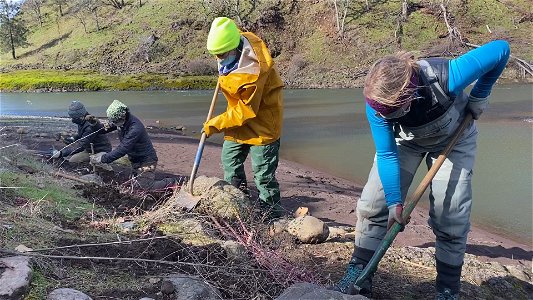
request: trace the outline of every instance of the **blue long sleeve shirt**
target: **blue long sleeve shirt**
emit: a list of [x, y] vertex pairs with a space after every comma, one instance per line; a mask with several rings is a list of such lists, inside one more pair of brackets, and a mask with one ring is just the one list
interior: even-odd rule
[[[470, 84], [476, 80], [477, 81], [470, 93], [471, 97], [484, 98], [488, 97], [494, 84], [503, 71], [510, 54], [510, 48], [507, 41], [497, 40], [486, 44], [476, 49], [472, 50], [457, 58], [449, 61], [449, 68], [448, 89], [450, 94], [454, 95], [458, 95]], [[398, 151], [395, 139], [393, 127], [393, 122], [377, 116], [375, 110], [366, 103], [366, 113], [375, 145], [378, 171], [384, 190], [387, 206], [403, 203], [400, 187], [400, 165]]]

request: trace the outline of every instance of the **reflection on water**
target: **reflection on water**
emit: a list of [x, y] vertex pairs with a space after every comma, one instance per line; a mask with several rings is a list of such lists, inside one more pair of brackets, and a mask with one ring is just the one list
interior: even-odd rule
[[[489, 229], [503, 231], [518, 239], [531, 242], [532, 212], [532, 166], [532, 124], [533, 85], [503, 85], [493, 90], [490, 108], [478, 123], [480, 133], [477, 159], [473, 183], [474, 197], [473, 220]], [[374, 155], [374, 147], [364, 113], [364, 105], [361, 89], [337, 89], [333, 90], [285, 90], [285, 107], [281, 154], [283, 158], [298, 162], [362, 184], [366, 181]], [[167, 126], [180, 124], [199, 132], [207, 113], [213, 91], [143, 91], [139, 92], [103, 92], [34, 94], [26, 93], [0, 93], [0, 114], [67, 116], [66, 110], [71, 100], [81, 100], [90, 112], [98, 116], [105, 116], [105, 108], [116, 98], [127, 104], [136, 115], [144, 119], [158, 120]], [[224, 111], [225, 106], [224, 97], [220, 94], [216, 112]], [[422, 165], [414, 182], [415, 187], [427, 170]], [[222, 141], [220, 135], [212, 140]]]

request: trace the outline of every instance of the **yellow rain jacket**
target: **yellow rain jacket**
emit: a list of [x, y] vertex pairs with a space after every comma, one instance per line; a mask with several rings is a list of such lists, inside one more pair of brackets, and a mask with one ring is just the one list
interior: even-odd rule
[[283, 100], [282, 93], [283, 83], [278, 73], [274, 67], [274, 63], [264, 42], [251, 32], [244, 32], [240, 34], [243, 42], [243, 48], [237, 69], [219, 77], [220, 87], [228, 103], [226, 112], [215, 117], [204, 124], [204, 131], [208, 135], [224, 131], [226, 140], [244, 144], [259, 145], [269, 144], [279, 139], [281, 134], [283, 111]]

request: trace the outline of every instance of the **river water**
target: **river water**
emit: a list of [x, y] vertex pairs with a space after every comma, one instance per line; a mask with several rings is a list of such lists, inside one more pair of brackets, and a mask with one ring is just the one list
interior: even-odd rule
[[[532, 240], [533, 164], [533, 85], [499, 85], [493, 90], [490, 108], [478, 122], [479, 132], [478, 153], [473, 184], [474, 193], [473, 222], [491, 231], [502, 233], [511, 238], [530, 244]], [[281, 154], [282, 158], [298, 162], [350, 180], [358, 184], [364, 184], [371, 166], [375, 150], [364, 112], [362, 89], [328, 89], [324, 90], [285, 90], [285, 107]], [[71, 100], [80, 100], [85, 104], [89, 112], [98, 116], [105, 116], [105, 109], [113, 99], [119, 99], [128, 105], [134, 114], [144, 119], [159, 120], [162, 126], [185, 125], [189, 133], [200, 130], [206, 116], [212, 96], [211, 91], [138, 91], [134, 92], [32, 93], [0, 93], [0, 114], [12, 115], [64, 116]], [[427, 170], [424, 163], [419, 170], [412, 192]], [[216, 112], [222, 112], [225, 108], [225, 99], [220, 94]], [[220, 142], [221, 136], [209, 140]], [[422, 205], [427, 205], [427, 198], [422, 200]]]

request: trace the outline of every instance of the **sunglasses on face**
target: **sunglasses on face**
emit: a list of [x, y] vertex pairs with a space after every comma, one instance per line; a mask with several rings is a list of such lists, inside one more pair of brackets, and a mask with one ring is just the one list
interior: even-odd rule
[[394, 112], [384, 115], [378, 112], [376, 112], [376, 115], [385, 119], [394, 119], [399, 118], [406, 115], [410, 110], [412, 101], [410, 101], [405, 103], [396, 110]]

